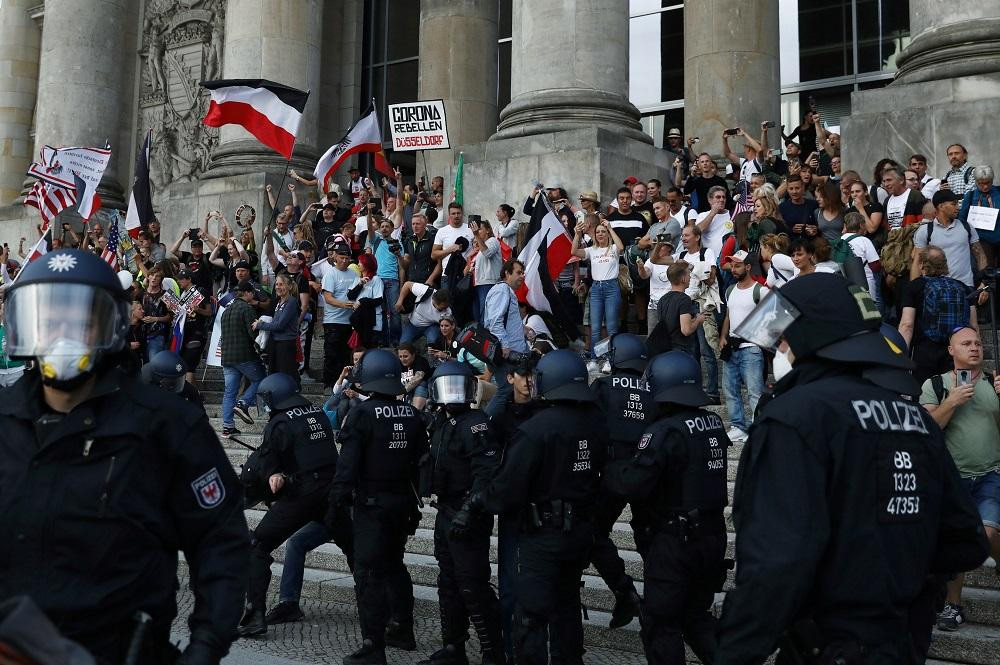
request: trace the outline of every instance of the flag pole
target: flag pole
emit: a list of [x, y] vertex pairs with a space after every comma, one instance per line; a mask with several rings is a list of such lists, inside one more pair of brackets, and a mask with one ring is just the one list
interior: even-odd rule
[[54, 219], [48, 226], [43, 233], [32, 247], [26, 259], [24, 264], [22, 264], [16, 277], [7, 285], [5, 290], [8, 290], [13, 287], [23, 272], [25, 268], [30, 261], [31, 254], [33, 254], [36, 247], [38, 247], [39, 243], [45, 239], [47, 235], [51, 237], [51, 233], [54, 223]]

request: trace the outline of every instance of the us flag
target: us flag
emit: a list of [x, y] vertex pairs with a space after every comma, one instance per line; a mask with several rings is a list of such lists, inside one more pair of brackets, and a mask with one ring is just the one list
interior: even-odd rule
[[740, 180], [735, 187], [735, 203], [732, 215], [735, 216], [740, 213], [753, 210], [753, 205], [750, 193], [750, 183], [745, 180]]
[[52, 220], [63, 210], [76, 204], [76, 194], [70, 190], [39, 181], [36, 182], [25, 197], [23, 204], [38, 208], [42, 221], [42, 230], [47, 229]]
[[118, 263], [117, 252], [120, 238], [117, 220], [109, 225], [110, 226], [108, 240], [106, 248], [102, 253], [101, 258], [110, 265], [113, 270], [118, 270]]

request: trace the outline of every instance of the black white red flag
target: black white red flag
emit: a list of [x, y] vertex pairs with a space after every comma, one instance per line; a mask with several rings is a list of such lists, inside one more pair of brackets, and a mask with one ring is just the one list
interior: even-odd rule
[[291, 158], [299, 126], [309, 93], [264, 79], [229, 79], [201, 82], [201, 86], [211, 91], [210, 106], [202, 123], [208, 126], [219, 127], [229, 124], [241, 125], [262, 143], [291, 160]]

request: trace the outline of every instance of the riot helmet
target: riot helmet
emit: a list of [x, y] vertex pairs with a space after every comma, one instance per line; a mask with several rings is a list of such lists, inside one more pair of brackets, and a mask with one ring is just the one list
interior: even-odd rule
[[430, 400], [438, 404], [447, 405], [457, 405], [470, 404], [475, 400], [478, 386], [478, 380], [472, 367], [468, 363], [452, 360], [444, 363], [435, 370], [431, 378], [429, 386]]
[[405, 391], [401, 382], [402, 369], [398, 356], [384, 349], [370, 349], [363, 354], [358, 365], [353, 374], [354, 382], [360, 390], [366, 393], [375, 393], [392, 396], [402, 395]]
[[641, 372], [645, 371], [649, 358], [645, 345], [639, 337], [630, 333], [619, 333], [610, 337], [610, 347], [609, 362], [614, 370], [625, 369]]
[[299, 387], [290, 375], [278, 372], [269, 375], [261, 381], [258, 387], [256, 398], [258, 413], [266, 413], [271, 414], [278, 411], [295, 407], [309, 405], [309, 401], [299, 394]]
[[181, 393], [185, 383], [186, 364], [178, 354], [168, 350], [164, 350], [156, 354], [142, 367], [141, 376], [144, 382], [164, 389], [170, 392]]
[[552, 401], [593, 401], [597, 398], [588, 386], [588, 373], [585, 363], [579, 355], [569, 350], [559, 349], [545, 354], [538, 362], [535, 373], [535, 384], [536, 390], [541, 399]]
[[128, 301], [118, 276], [105, 261], [92, 253], [70, 249], [51, 252], [29, 263], [7, 294], [4, 316], [7, 340], [7, 352], [11, 357], [37, 360], [43, 383], [60, 390], [69, 391], [83, 384], [88, 377], [103, 367], [104, 360], [123, 349], [130, 321]]
[[700, 407], [711, 403], [701, 384], [701, 369], [699, 363], [690, 355], [681, 351], [670, 351], [656, 356], [650, 361], [647, 373], [647, 383], [654, 400], [659, 403], [666, 403], [694, 407]]

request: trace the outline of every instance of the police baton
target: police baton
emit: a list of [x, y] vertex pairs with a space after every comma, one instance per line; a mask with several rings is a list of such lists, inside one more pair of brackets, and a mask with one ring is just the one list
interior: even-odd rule
[[135, 615], [135, 620], [136, 624], [127, 652], [124, 665], [138, 665], [143, 643], [145, 639], [145, 635], [153, 618], [147, 613], [139, 610]]
[[425, 505], [419, 493], [414, 486], [412, 481], [409, 482], [410, 486], [413, 493], [416, 499], [419, 508], [422, 509], [426, 506]]
[[230, 435], [229, 439], [246, 448], [251, 451], [256, 452], [259, 448], [244, 442], [235, 436]]

